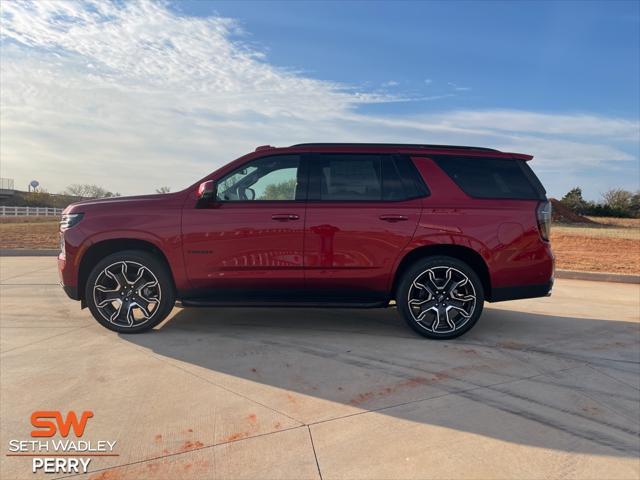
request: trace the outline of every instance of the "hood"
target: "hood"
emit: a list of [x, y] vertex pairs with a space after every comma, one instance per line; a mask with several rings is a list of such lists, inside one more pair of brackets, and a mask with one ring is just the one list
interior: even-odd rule
[[126, 196], [91, 199], [73, 203], [68, 206], [64, 209], [63, 214], [74, 213], [79, 213], [106, 208], [111, 209], [128, 208], [134, 206], [141, 206], [145, 204], [154, 204], [160, 202], [172, 203], [180, 198], [183, 192], [174, 192], [176, 193], [155, 194], [132, 196]]

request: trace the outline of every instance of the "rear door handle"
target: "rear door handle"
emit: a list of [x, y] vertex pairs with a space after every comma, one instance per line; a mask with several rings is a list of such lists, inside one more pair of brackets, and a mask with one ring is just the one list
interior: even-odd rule
[[271, 220], [281, 221], [299, 220], [299, 215], [295, 214], [273, 214], [271, 218], [273, 219]]
[[378, 219], [392, 223], [403, 221], [407, 221], [408, 217], [404, 215], [382, 215], [378, 217], [380, 218]]

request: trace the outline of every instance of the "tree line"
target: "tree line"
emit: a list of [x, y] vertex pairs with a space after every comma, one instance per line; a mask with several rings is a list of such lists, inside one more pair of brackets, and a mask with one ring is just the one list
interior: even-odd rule
[[633, 192], [618, 188], [611, 189], [602, 194], [601, 202], [587, 201], [582, 197], [582, 189], [579, 187], [575, 187], [565, 194], [560, 201], [564, 205], [576, 213], [581, 215], [604, 216], [630, 218], [640, 218], [640, 191]]
[[[13, 206], [50, 207], [59, 208], [63, 208], [72, 203], [81, 200], [88, 199], [118, 197], [122, 195], [118, 192], [113, 192], [95, 184], [71, 184], [65, 188], [62, 192], [55, 194], [49, 193], [45, 187], [39, 186], [30, 192], [16, 191], [13, 195], [6, 198], [0, 199], [0, 205]], [[169, 193], [171, 189], [167, 186], [163, 186], [155, 190], [160, 194]]]

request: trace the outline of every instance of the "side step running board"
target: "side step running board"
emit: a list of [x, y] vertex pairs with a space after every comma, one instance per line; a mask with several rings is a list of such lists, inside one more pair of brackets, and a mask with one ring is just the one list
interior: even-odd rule
[[178, 300], [178, 304], [187, 307], [283, 307], [306, 308], [377, 308], [386, 307], [390, 304], [385, 301], [347, 302], [326, 301], [318, 300], [298, 301], [249, 299], [243, 300], [228, 300], [204, 298], [191, 298]]

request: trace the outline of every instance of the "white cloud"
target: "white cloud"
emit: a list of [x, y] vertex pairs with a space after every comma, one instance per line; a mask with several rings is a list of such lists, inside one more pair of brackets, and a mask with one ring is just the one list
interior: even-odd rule
[[558, 136], [578, 136], [610, 138], [640, 142], [640, 124], [636, 121], [612, 118], [604, 118], [600, 116], [583, 114], [549, 114], [510, 110], [490, 110], [488, 111], [472, 111], [450, 112], [446, 114], [446, 120], [464, 128], [474, 128], [490, 126], [495, 130], [507, 132], [528, 132]]
[[454, 83], [450, 82], [448, 82], [448, 85], [453, 88], [453, 90], [461, 92], [468, 91], [472, 90], [471, 89], [470, 87], [460, 86]]
[[0, 145], [2, 176], [14, 177], [20, 186], [35, 177], [50, 191], [59, 191], [71, 183], [97, 183], [123, 193], [153, 192], [156, 187], [169, 184], [174, 191], [193, 182], [224, 163], [261, 144], [285, 145], [307, 141], [375, 141], [474, 144], [536, 154], [535, 168], [552, 172], [560, 165], [570, 172], [637, 161], [638, 130], [638, 122], [587, 114], [563, 115], [504, 110], [457, 111], [398, 117], [362, 114], [358, 107], [364, 104], [419, 100], [439, 100], [454, 93], [416, 98], [370, 91], [334, 82], [316, 80], [300, 73], [269, 64], [262, 53], [242, 42], [242, 33], [234, 20], [216, 17], [198, 18], [174, 14], [162, 4], [143, 1], [122, 3], [4, 2], [2, 10], [3, 37], [1, 82]]

